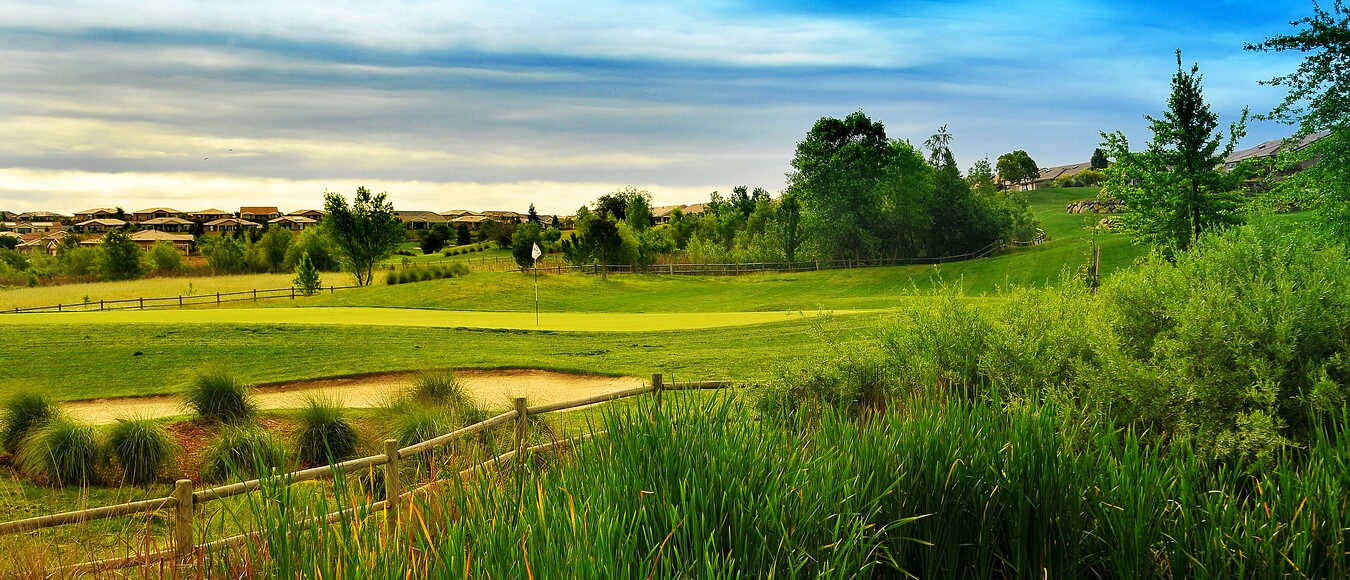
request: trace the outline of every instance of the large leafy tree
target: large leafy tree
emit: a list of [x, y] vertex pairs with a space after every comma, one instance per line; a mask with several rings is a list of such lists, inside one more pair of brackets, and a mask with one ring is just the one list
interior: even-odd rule
[[859, 110], [843, 119], [825, 117], [816, 122], [803, 141], [798, 143], [788, 178], [790, 191], [800, 198], [810, 230], [827, 256], [834, 259], [861, 259], [873, 254], [880, 244], [873, 225], [881, 219], [877, 185], [893, 152], [882, 122], [874, 122]]
[[1311, 192], [1315, 197], [1328, 230], [1350, 243], [1350, 10], [1339, 0], [1335, 0], [1329, 11], [1315, 2], [1312, 15], [1290, 23], [1299, 28], [1296, 33], [1271, 37], [1260, 43], [1245, 45], [1248, 50], [1267, 52], [1297, 51], [1304, 54], [1304, 60], [1294, 72], [1274, 78], [1262, 84], [1287, 87], [1289, 92], [1283, 102], [1264, 117], [1298, 124], [1303, 135], [1328, 130], [1330, 134], [1299, 153], [1304, 161], [1318, 160], [1315, 164], [1288, 181], [1288, 186]]
[[1024, 150], [1016, 150], [999, 156], [996, 165], [1000, 179], [1015, 184], [1025, 183], [1038, 177], [1040, 172], [1037, 162]]
[[1219, 170], [1224, 158], [1231, 154], [1235, 144], [1245, 133], [1246, 110], [1240, 120], [1231, 124], [1225, 145], [1224, 133], [1218, 131], [1218, 117], [1204, 101], [1198, 65], [1193, 65], [1189, 71], [1182, 67], [1181, 52], [1177, 51], [1177, 71], [1172, 80], [1172, 92], [1162, 119], [1146, 115], [1153, 137], [1144, 152], [1130, 152], [1128, 141], [1121, 132], [1103, 133], [1104, 144], [1115, 164], [1106, 170], [1108, 177], [1106, 190], [1125, 202], [1128, 209], [1122, 223], [1137, 241], [1151, 243], [1170, 251], [1186, 251], [1206, 230], [1241, 221], [1234, 177]]
[[325, 205], [324, 230], [330, 237], [344, 267], [354, 275], [360, 287], [372, 283], [374, 266], [381, 260], [391, 255], [404, 236], [404, 228], [397, 218], [391, 203], [386, 200], [386, 193], [373, 194], [363, 186], [358, 188], [350, 206], [342, 195], [331, 192], [324, 192]]
[[136, 243], [132, 240], [130, 230], [123, 228], [116, 228], [107, 233], [98, 247], [100, 253], [96, 263], [100, 278], [107, 280], [123, 280], [139, 278], [144, 274], [142, 259], [144, 253]]

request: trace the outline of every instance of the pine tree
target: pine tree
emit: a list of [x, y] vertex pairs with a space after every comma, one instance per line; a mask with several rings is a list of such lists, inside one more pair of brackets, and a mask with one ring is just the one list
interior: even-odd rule
[[295, 279], [293, 280], [293, 284], [301, 289], [302, 293], [306, 296], [311, 296], [317, 293], [321, 288], [321, 283], [320, 276], [312, 261], [309, 256], [308, 252], [303, 252], [297, 266]]

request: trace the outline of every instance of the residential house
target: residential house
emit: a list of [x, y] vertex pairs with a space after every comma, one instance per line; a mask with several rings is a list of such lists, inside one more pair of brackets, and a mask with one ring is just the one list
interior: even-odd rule
[[188, 233], [192, 231], [195, 223], [189, 220], [176, 217], [165, 217], [146, 220], [139, 223], [140, 228], [165, 232], [176, 233]]
[[113, 218], [100, 218], [83, 221], [78, 223], [73, 226], [75, 232], [80, 233], [105, 233], [111, 230], [128, 225], [125, 221]]
[[686, 206], [682, 209], [683, 215], [702, 215], [706, 208], [706, 203], [699, 203]]
[[399, 220], [408, 228], [414, 230], [428, 230], [436, 225], [448, 223], [446, 218], [436, 213], [428, 211], [396, 211], [395, 213]]
[[119, 219], [117, 216], [118, 210], [115, 208], [93, 208], [74, 213], [74, 221], [79, 222], [85, 222], [93, 220]]
[[1027, 191], [1043, 189], [1051, 187], [1056, 180], [1062, 177], [1067, 177], [1075, 175], [1091, 168], [1091, 162], [1084, 162], [1067, 165], [1043, 168], [1039, 169], [1039, 175], [1034, 179], [1027, 183], [1022, 184], [1022, 191]]
[[20, 221], [13, 224], [12, 231], [21, 234], [31, 234], [35, 233], [40, 234], [64, 231], [59, 223], [51, 222], [40, 222]]
[[141, 230], [131, 234], [131, 240], [143, 249], [148, 251], [157, 243], [162, 241], [168, 242], [185, 255], [190, 253], [195, 239], [191, 234], [177, 234], [154, 230]]
[[451, 224], [456, 228], [460, 225], [466, 225], [470, 231], [477, 231], [483, 222], [487, 221], [491, 218], [483, 215], [464, 215], [462, 216], [451, 220]]
[[[1287, 151], [1299, 151], [1330, 135], [1329, 130], [1310, 134], [1294, 143], [1286, 143], [1286, 139], [1278, 139], [1264, 142], [1255, 147], [1235, 152], [1226, 157], [1224, 161], [1224, 169], [1230, 171], [1236, 168], [1239, 163], [1249, 160], [1268, 159], [1273, 159], [1281, 153]], [[1303, 162], [1298, 169], [1304, 169], [1316, 161]]]
[[241, 219], [254, 222], [260, 224], [265, 223], [282, 215], [278, 208], [273, 206], [252, 206], [248, 207], [241, 207], [238, 217]]
[[293, 231], [301, 231], [308, 227], [315, 225], [318, 221], [307, 217], [286, 215], [268, 221], [270, 227], [277, 227]]
[[170, 208], [157, 207], [155, 208], [149, 208], [133, 212], [131, 221], [136, 222], [142, 222], [155, 219], [172, 218], [177, 218], [183, 214], [177, 210]]
[[188, 212], [186, 218], [196, 222], [206, 223], [217, 220], [229, 218], [233, 218], [234, 214], [215, 208], [200, 210], [202, 211]]
[[41, 222], [53, 222], [58, 223], [69, 219], [69, 216], [47, 211], [30, 211], [21, 213], [16, 216], [16, 221]]
[[261, 225], [251, 221], [230, 217], [206, 222], [203, 226], [205, 233], [226, 233], [238, 231], [242, 229], [246, 230], [259, 228]]
[[683, 212], [686, 206], [681, 205], [674, 205], [658, 206], [651, 209], [651, 214], [656, 224], [665, 224], [670, 223], [674, 210], [679, 209]]
[[493, 220], [502, 223], [514, 222], [518, 223], [524, 220], [524, 216], [523, 215], [513, 211], [485, 211], [481, 214]]
[[458, 209], [442, 212], [438, 214], [450, 220], [467, 215], [482, 215], [477, 212], [469, 210]]
[[288, 213], [285, 215], [296, 217], [302, 217], [311, 219], [317, 221], [321, 220], [325, 214], [323, 211], [314, 209], [304, 209], [300, 210], [296, 210]]
[[58, 247], [65, 235], [65, 232], [56, 232], [23, 234], [19, 236], [20, 241], [14, 250], [22, 254], [29, 254], [44, 253], [50, 255], [55, 255]]

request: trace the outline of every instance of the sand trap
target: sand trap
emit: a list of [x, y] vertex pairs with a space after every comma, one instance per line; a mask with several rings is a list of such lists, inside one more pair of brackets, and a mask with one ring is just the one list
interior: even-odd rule
[[[526, 396], [531, 404], [565, 401], [642, 386], [646, 381], [635, 377], [610, 377], [570, 374], [538, 370], [511, 370], [489, 371], [465, 370], [456, 372], [457, 377], [472, 396], [489, 409], [508, 409], [512, 398]], [[255, 394], [255, 403], [262, 409], [282, 409], [303, 407], [308, 396], [319, 394], [335, 399], [346, 407], [363, 408], [379, 406], [410, 385], [417, 373], [390, 373], [356, 377], [300, 381], [261, 388]], [[108, 424], [125, 417], [157, 418], [188, 413], [174, 395], [145, 397], [115, 398], [63, 403], [61, 407], [79, 420], [95, 424]]]

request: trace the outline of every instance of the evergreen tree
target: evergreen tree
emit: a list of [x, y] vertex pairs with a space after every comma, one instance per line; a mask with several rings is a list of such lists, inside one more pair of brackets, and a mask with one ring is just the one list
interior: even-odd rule
[[456, 238], [456, 245], [461, 246], [467, 245], [472, 243], [472, 234], [467, 224], [462, 223], [457, 227]]
[[1094, 151], [1090, 161], [1090, 168], [1094, 170], [1100, 170], [1105, 169], [1109, 166], [1109, 162], [1105, 152], [1099, 147], [1094, 149]]
[[1224, 160], [1232, 151], [1236, 142], [1245, 132], [1246, 110], [1240, 120], [1230, 126], [1227, 144], [1222, 146], [1224, 135], [1217, 131], [1218, 118], [1204, 101], [1198, 64], [1187, 71], [1182, 67], [1181, 52], [1177, 51], [1177, 71], [1172, 80], [1172, 93], [1162, 118], [1146, 116], [1154, 136], [1144, 153], [1132, 153], [1122, 132], [1103, 134], [1108, 150], [1117, 163], [1108, 169], [1107, 191], [1125, 202], [1128, 209], [1122, 220], [1125, 227], [1139, 241], [1156, 244], [1170, 251], [1185, 251], [1208, 229], [1240, 222], [1235, 178], [1219, 170]]
[[319, 273], [309, 256], [308, 252], [304, 252], [301, 256], [296, 271], [296, 276], [293, 281], [293, 284], [301, 289], [302, 293], [306, 296], [312, 296], [320, 290], [321, 286], [321, 282]]
[[535, 207], [535, 206], [532, 202], [529, 206], [527, 216], [527, 221], [536, 224], [540, 223], [540, 219]]

